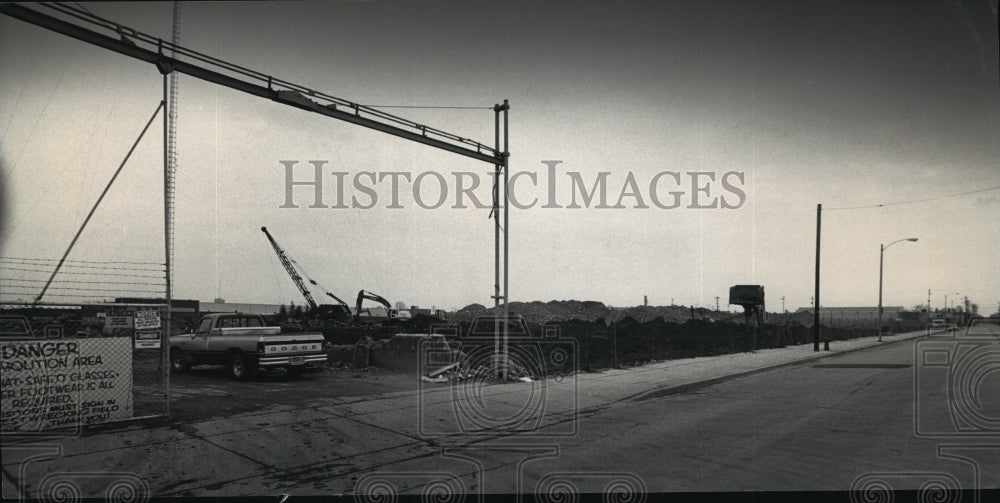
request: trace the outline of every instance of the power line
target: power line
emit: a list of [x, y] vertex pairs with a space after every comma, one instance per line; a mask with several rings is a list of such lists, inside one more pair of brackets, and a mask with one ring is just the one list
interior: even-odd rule
[[1000, 185], [993, 187], [981, 189], [965, 192], [929, 198], [901, 201], [888, 203], [867, 205], [862, 206], [824, 208], [828, 210], [845, 210], [864, 209], [898, 205], [924, 202], [962, 196], [977, 193], [1000, 189]]

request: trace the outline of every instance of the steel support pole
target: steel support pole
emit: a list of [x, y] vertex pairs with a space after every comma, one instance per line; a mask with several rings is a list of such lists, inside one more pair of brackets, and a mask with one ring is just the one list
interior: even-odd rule
[[508, 123], [509, 104], [508, 100], [504, 98], [503, 107], [503, 122], [504, 126], [503, 151], [503, 192], [504, 196], [503, 205], [503, 235], [504, 239], [503, 250], [503, 315], [504, 319], [503, 344], [503, 364], [504, 371], [503, 380], [507, 381], [509, 330], [509, 324], [507, 320], [509, 315], [508, 277], [509, 264], [508, 260], [509, 244], [509, 196], [508, 192], [509, 170], [509, 132]]
[[882, 342], [882, 317], [883, 309], [882, 305], [883, 283], [883, 276], [884, 254], [885, 247], [884, 244], [880, 244], [880, 257], [879, 280], [879, 290], [877, 320], [877, 329], [878, 341]]
[[40, 292], [34, 300], [32, 306], [39, 304], [59, 271], [95, 212], [128, 161], [134, 151], [152, 123], [162, 107], [162, 103], [154, 112], [135, 141], [132, 145], [124, 158], [93, 206], [76, 233]]
[[821, 215], [822, 205], [817, 203], [816, 238], [815, 267], [814, 318], [813, 332], [814, 344], [814, 351], [819, 351], [820, 328], [820, 255], [821, 231]]
[[168, 73], [162, 74], [163, 84], [163, 100], [164, 116], [163, 127], [164, 151], [163, 180], [164, 210], [165, 283], [165, 293], [166, 307], [161, 338], [162, 365], [164, 378], [165, 408], [166, 417], [170, 417], [169, 382], [170, 375], [169, 354], [169, 342], [171, 322], [172, 300], [171, 267], [170, 191], [169, 187], [170, 173], [169, 125], [171, 104], [168, 98]]
[[311, 100], [291, 87], [283, 90], [272, 89], [270, 85], [256, 84], [260, 77], [252, 78], [243, 73], [241, 78], [229, 72], [224, 62], [213, 65], [227, 73], [223, 73], [172, 58], [163, 54], [139, 47], [134, 41], [113, 38], [33, 10], [16, 3], [0, 3], [0, 13], [124, 55], [203, 80], [278, 102], [372, 129], [492, 164], [498, 163], [499, 149], [491, 154], [469, 146], [455, 144], [449, 136], [437, 135], [448, 140], [429, 137], [426, 132], [411, 126], [407, 129], [395, 126], [398, 122], [381, 118], [377, 120], [360, 115], [357, 109], [342, 105], [339, 107], [333, 104], [324, 105]]
[[[500, 332], [501, 328], [500, 297], [500, 249], [499, 188], [501, 163], [494, 164], [493, 202], [492, 214], [494, 221], [495, 254], [494, 283], [494, 313], [495, 325], [494, 329], [495, 341], [495, 349], [494, 356], [496, 368], [496, 378], [501, 379], [504, 374], [502, 368], [503, 364], [501, 356], [501, 337]], [[495, 105], [495, 148], [499, 153], [500, 145], [500, 107]]]

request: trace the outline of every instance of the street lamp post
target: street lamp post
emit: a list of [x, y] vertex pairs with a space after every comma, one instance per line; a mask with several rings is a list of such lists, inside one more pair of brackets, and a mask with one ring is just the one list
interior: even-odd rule
[[[953, 311], [954, 298], [951, 304], [951, 307], [949, 307], [948, 298], [949, 294], [945, 294], [944, 313], [949, 314]], [[952, 295], [958, 296], [960, 293], [955, 291]]]
[[880, 245], [880, 262], [879, 285], [879, 294], [877, 320], [877, 327], [878, 341], [882, 342], [882, 315], [883, 311], [882, 302], [883, 280], [884, 252], [885, 250], [894, 244], [903, 241], [916, 242], [919, 238], [906, 238], [897, 240], [886, 245]]

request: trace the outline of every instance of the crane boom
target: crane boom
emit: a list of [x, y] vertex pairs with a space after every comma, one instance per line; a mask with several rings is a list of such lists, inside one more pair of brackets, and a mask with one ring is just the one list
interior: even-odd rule
[[325, 292], [326, 295], [332, 298], [340, 304], [346, 311], [349, 316], [351, 312], [349, 305], [345, 302], [331, 293], [327, 291], [328, 292]]
[[306, 287], [301, 276], [300, 276], [290, 260], [283, 250], [277, 243], [265, 227], [261, 227], [261, 229], [268, 239], [279, 259], [298, 289], [305, 299], [310, 309], [315, 310], [319, 307]]

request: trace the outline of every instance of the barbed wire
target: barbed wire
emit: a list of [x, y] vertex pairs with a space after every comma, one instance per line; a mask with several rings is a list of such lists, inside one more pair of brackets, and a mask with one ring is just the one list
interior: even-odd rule
[[[63, 264], [70, 263], [93, 264], [114, 264], [137, 265], [155, 265], [164, 266], [164, 263], [154, 262], [126, 261], [106, 261], [84, 260], [65, 260]], [[0, 256], [0, 261], [13, 260], [39, 262], [59, 263], [59, 259], [19, 257], [6, 257]]]
[[[159, 279], [163, 278], [163, 276], [145, 275], [114, 273], [100, 273], [84, 272], [60, 271], [60, 274], [77, 275], [104, 276], [136, 277]], [[51, 273], [51, 270], [18, 268], [0, 265], [0, 269], [13, 270], [27, 272]]]
[[[53, 283], [58, 284], [68, 283], [75, 284], [101, 284], [124, 285], [160, 286], [161, 287], [166, 287], [165, 283], [139, 282], [117, 281], [98, 281], [76, 280], [54, 280]], [[14, 278], [4, 278], [0, 277], [0, 281], [9, 282], [36, 283], [45, 283], [45, 280], [41, 280]]]
[[[52, 294], [47, 294], [47, 296], [64, 297], [68, 297], [81, 298], [85, 299], [99, 297], [102, 299], [112, 297], [107, 295], [101, 295], [69, 294], [63, 294], [56, 293]], [[21, 302], [32, 303], [33, 299], [37, 292], [5, 292], [0, 295], [28, 295], [30, 300], [23, 300], [19, 299], [14, 301]], [[3, 302], [12, 302], [8, 300]]]
[[[89, 265], [63, 264], [63, 268], [75, 268], [90, 269], [111, 270], [139, 271], [154, 272], [161, 272], [166, 270], [164, 269], [156, 269], [132, 267], [97, 266]], [[9, 260], [5, 262], [21, 265], [48, 265], [34, 262], [13, 260]]]
[[[126, 289], [113, 289], [91, 288], [63, 287], [50, 287], [51, 290], [60, 290], [64, 291], [69, 290], [87, 292], [117, 292], [140, 293], [154, 294], [158, 293], [162, 293], [162, 291], [150, 290]], [[25, 293], [23, 292], [15, 292], [18, 293]]]

